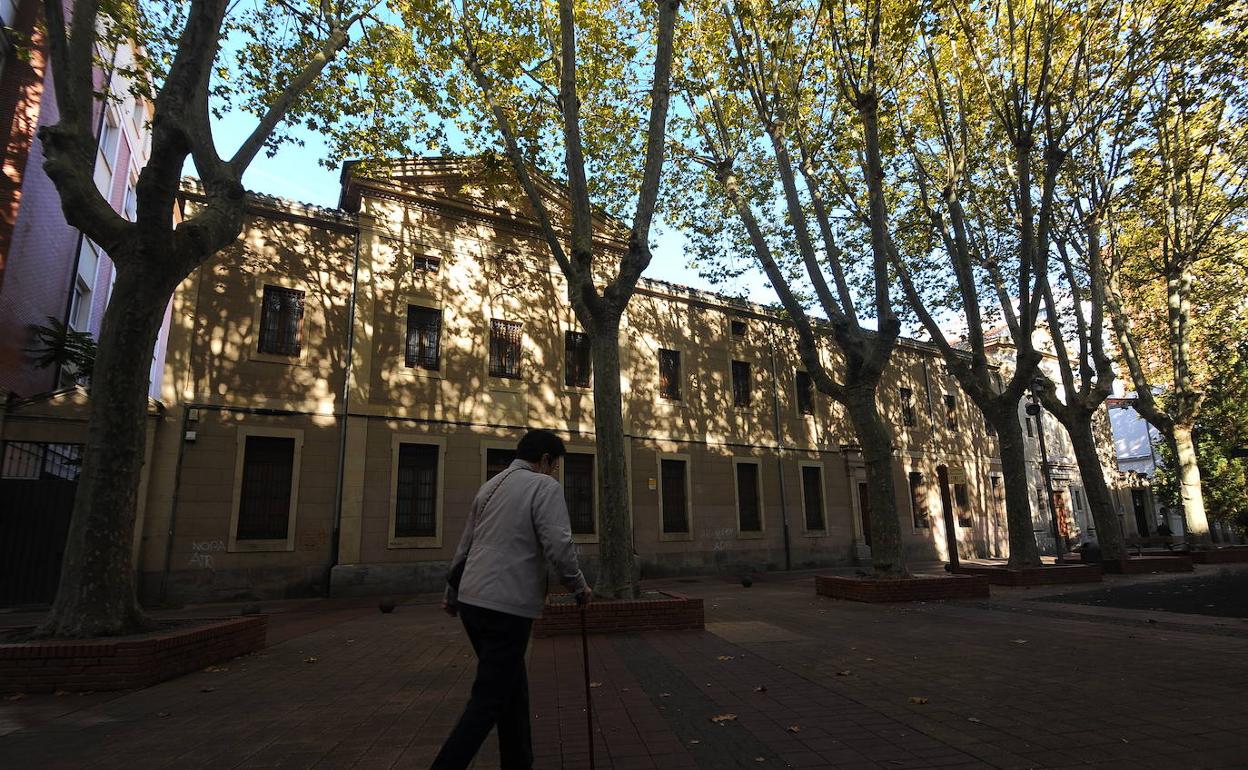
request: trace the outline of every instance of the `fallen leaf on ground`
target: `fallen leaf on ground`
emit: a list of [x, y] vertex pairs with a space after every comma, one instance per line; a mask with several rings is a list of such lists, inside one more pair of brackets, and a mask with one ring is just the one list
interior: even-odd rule
[[663, 692], [659, 693], [659, 698], [667, 698], [671, 696], [671, 693], [667, 692]]
[[1023, 639], [1015, 639], [1010, 641], [1014, 642], [1012, 643], [1019, 644], [1027, 644], [1029, 640]]
[[201, 693], [210, 693], [215, 691], [215, 687], [201, 687], [200, 690]]
[[161, 712], [157, 712], [156, 716], [159, 718], [166, 718], [172, 715], [170, 712], [162, 711]]
[[767, 688], [768, 687], [761, 685], [754, 688], [754, 692], [759, 693], [767, 692]]
[[697, 739], [692, 739], [688, 742], [691, 746], [692, 745], [700, 744], [701, 741]]
[[983, 724], [983, 722], [979, 719], [974, 717], [970, 717], [967, 721], [979, 724]]
[[722, 662], [725, 661], [730, 661], [734, 659], [734, 656], [726, 655], [721, 655], [717, 657], [717, 660]]
[[15, 693], [17, 694], [10, 695], [5, 698], [8, 701], [15, 701], [23, 699], [27, 697], [24, 693]]
[[304, 663], [314, 663], [318, 662], [318, 658], [314, 656], [309, 656], [304, 659]]
[[229, 670], [228, 667], [222, 666], [210, 666], [203, 670], [208, 673], [217, 673], [226, 672]]
[[735, 721], [737, 718], [736, 714], [728, 713], [717, 715], [712, 717], [710, 721], [717, 723], [722, 723], [728, 721]]
[[592, 688], [598, 688], [602, 686], [602, 682], [597, 682], [591, 681], [589, 685], [591, 689]]
[[800, 725], [793, 724], [795, 725], [790, 725], [787, 729], [788, 732], [793, 733], [798, 733], [801, 729]]
[[70, 691], [59, 689], [54, 692], [54, 695], [60, 697], [69, 695]]
[[908, 699], [910, 703], [920, 705], [926, 704], [930, 701], [927, 697], [917, 696], [912, 696]]
[[764, 763], [766, 762], [766, 758], [761, 756], [758, 756], [753, 759], [757, 763]]
[[852, 675], [852, 671], [848, 670], [843, 670], [836, 672], [836, 676], [841, 676], [843, 677]]
[[864, 659], [868, 662], [874, 662], [875, 660], [875, 658], [871, 657], [867, 657]]

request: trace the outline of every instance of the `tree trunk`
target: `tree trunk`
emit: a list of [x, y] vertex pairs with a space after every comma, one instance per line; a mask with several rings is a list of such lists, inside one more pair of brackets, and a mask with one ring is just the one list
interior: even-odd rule
[[83, 638], [127, 634], [149, 626], [138, 604], [132, 555], [138, 490], [144, 458], [148, 385], [153, 351], [173, 283], [165, 276], [156, 276], [139, 267], [119, 265], [116, 282], [103, 320], [91, 384], [91, 403], [87, 441], [64, 556], [59, 589], [49, 617], [37, 633], [40, 637]]
[[1097, 541], [1104, 559], [1111, 560], [1125, 559], [1128, 555], [1124, 544], [1119, 521], [1105, 477], [1092, 426], [1093, 415], [1084, 410], [1072, 409], [1068, 420], [1061, 420], [1070, 437], [1083, 484], [1085, 496], [1097, 530]]
[[880, 414], [874, 386], [860, 386], [855, 388], [847, 388], [846, 408], [860, 445], [864, 460], [870, 499], [869, 517], [872, 541], [871, 552], [874, 570], [878, 574], [903, 576], [908, 574], [905, 559], [895, 493], [892, 448], [892, 436]]
[[1002, 465], [1002, 473], [1005, 490], [1006, 514], [1010, 548], [1008, 567], [1017, 568], [1037, 566], [1041, 564], [1035, 538], [1030, 503], [1031, 493], [1026, 464], [1026, 455], [1023, 432], [1017, 415], [1016, 404], [1004, 403], [986, 411], [997, 433]]
[[628, 474], [620, 382], [619, 321], [618, 317], [596, 325], [590, 336], [593, 366], [594, 413], [598, 468], [599, 507], [601, 531], [599, 542], [599, 572], [595, 590], [604, 597], [631, 598], [633, 594], [634, 552], [628, 494]]
[[1188, 535], [1193, 539], [1204, 542], [1209, 540], [1210, 534], [1203, 498], [1199, 465], [1191, 427], [1175, 424], [1172, 430], [1174, 455], [1176, 460], [1179, 489], [1185, 517], [1185, 524]]

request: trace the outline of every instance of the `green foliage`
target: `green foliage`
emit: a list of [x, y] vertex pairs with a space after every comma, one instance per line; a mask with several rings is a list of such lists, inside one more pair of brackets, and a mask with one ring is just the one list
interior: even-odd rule
[[58, 319], [48, 316], [46, 324], [37, 326], [33, 329], [35, 344], [23, 351], [31, 356], [35, 366], [42, 369], [55, 366], [72, 371], [79, 382], [89, 382], [94, 365], [97, 349], [96, 341], [89, 332], [77, 331]]

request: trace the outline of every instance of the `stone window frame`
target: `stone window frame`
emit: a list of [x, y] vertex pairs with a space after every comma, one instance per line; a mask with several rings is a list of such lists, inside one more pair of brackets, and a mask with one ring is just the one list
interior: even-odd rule
[[[584, 454], [593, 456], [594, 477], [592, 486], [593, 494], [593, 504], [594, 534], [581, 534], [573, 533], [573, 542], [579, 544], [596, 544], [600, 542], [601, 524], [601, 512], [599, 482], [599, 477], [601, 470], [596, 446], [589, 444], [581, 444], [567, 443], [565, 447], [568, 454]], [[564, 483], [565, 463], [561, 462], [559, 476], [561, 487]]]
[[[245, 553], [250, 552], [294, 552], [295, 546], [298, 500], [304, 440], [304, 429], [279, 428], [257, 425], [239, 425], [236, 430], [236, 447], [230, 520], [227, 541], [227, 552]], [[241, 498], [247, 438], [251, 436], [294, 439], [294, 452], [292, 461], [291, 486], [286, 539], [257, 540], [250, 539], [238, 540], [237, 533], [240, 515]]]
[[[404, 294], [398, 297], [403, 309], [399, 323], [399, 332], [402, 343], [396, 355], [394, 364], [389, 367], [391, 376], [408, 379], [446, 379], [448, 345], [447, 322], [448, 307], [438, 299], [420, 295]], [[439, 311], [441, 318], [441, 325], [439, 335], [439, 369], [426, 369], [419, 366], [410, 367], [406, 365], [406, 344], [408, 328], [408, 305]]]
[[[658, 504], [657, 509], [658, 514], [657, 519], [658, 538], [660, 542], [670, 542], [693, 541], [695, 521], [692, 488], [692, 456], [688, 453], [664, 452], [657, 452], [656, 460]], [[662, 460], [677, 460], [685, 462], [685, 508], [688, 531], [683, 533], [677, 532], [671, 533], [664, 531], [663, 502], [663, 483]]]
[[[828, 537], [828, 517], [827, 504], [828, 500], [826, 467], [822, 461], [806, 460], [798, 460], [799, 493], [801, 502], [802, 528], [803, 535], [809, 537]], [[804, 473], [805, 467], [813, 467], [819, 470], [820, 478], [820, 511], [823, 528], [816, 530], [807, 529], [806, 510], [806, 491]], [[855, 515], [857, 515], [856, 504], [855, 502]]]
[[[437, 436], [426, 433], [404, 431], [392, 434], [390, 450], [389, 493], [389, 503], [387, 519], [387, 550], [408, 549], [434, 549], [443, 547], [444, 523], [444, 497], [446, 474], [447, 439], [443, 436]], [[400, 448], [401, 444], [420, 444], [438, 446], [438, 474], [435, 489], [435, 535], [431, 537], [424, 536], [398, 537], [394, 535], [397, 516], [398, 468]]]
[[[311, 302], [311, 294], [306, 283], [292, 277], [263, 272], [254, 277], [252, 325], [247, 338], [248, 361], [281, 364], [292, 366], [306, 366], [311, 346], [308, 331], [312, 315], [311, 311], [320, 307]], [[294, 356], [266, 353], [259, 351], [262, 324], [264, 291], [266, 286], [299, 291], [303, 293], [303, 312], [300, 333], [300, 353]]]
[[[766, 535], [765, 498], [763, 478], [763, 469], [762, 458], [751, 455], [732, 456], [732, 465], [734, 500], [734, 509], [736, 516], [737, 539], [763, 539]], [[739, 484], [737, 474], [740, 465], [754, 465], [757, 470], [756, 482], [759, 523], [759, 529], [754, 531], [746, 531], [741, 529], [741, 515]]]

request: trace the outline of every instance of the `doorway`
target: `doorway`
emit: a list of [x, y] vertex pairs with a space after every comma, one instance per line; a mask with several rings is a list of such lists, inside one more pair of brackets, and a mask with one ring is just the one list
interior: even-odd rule
[[1136, 488], [1132, 490], [1132, 499], [1137, 532], [1142, 537], [1146, 537], [1150, 534], [1148, 524], [1148, 520], [1147, 509], [1144, 490]]
[[863, 542], [868, 548], [872, 544], [870, 524], [871, 519], [870, 514], [870, 500], [867, 482], [860, 481], [857, 485], [858, 489], [859, 507], [859, 512], [863, 536]]
[[942, 509], [942, 515], [944, 523], [949, 564], [956, 569], [959, 564], [959, 559], [956, 523], [954, 517], [948, 470], [947, 465], [937, 465], [937, 473]]

